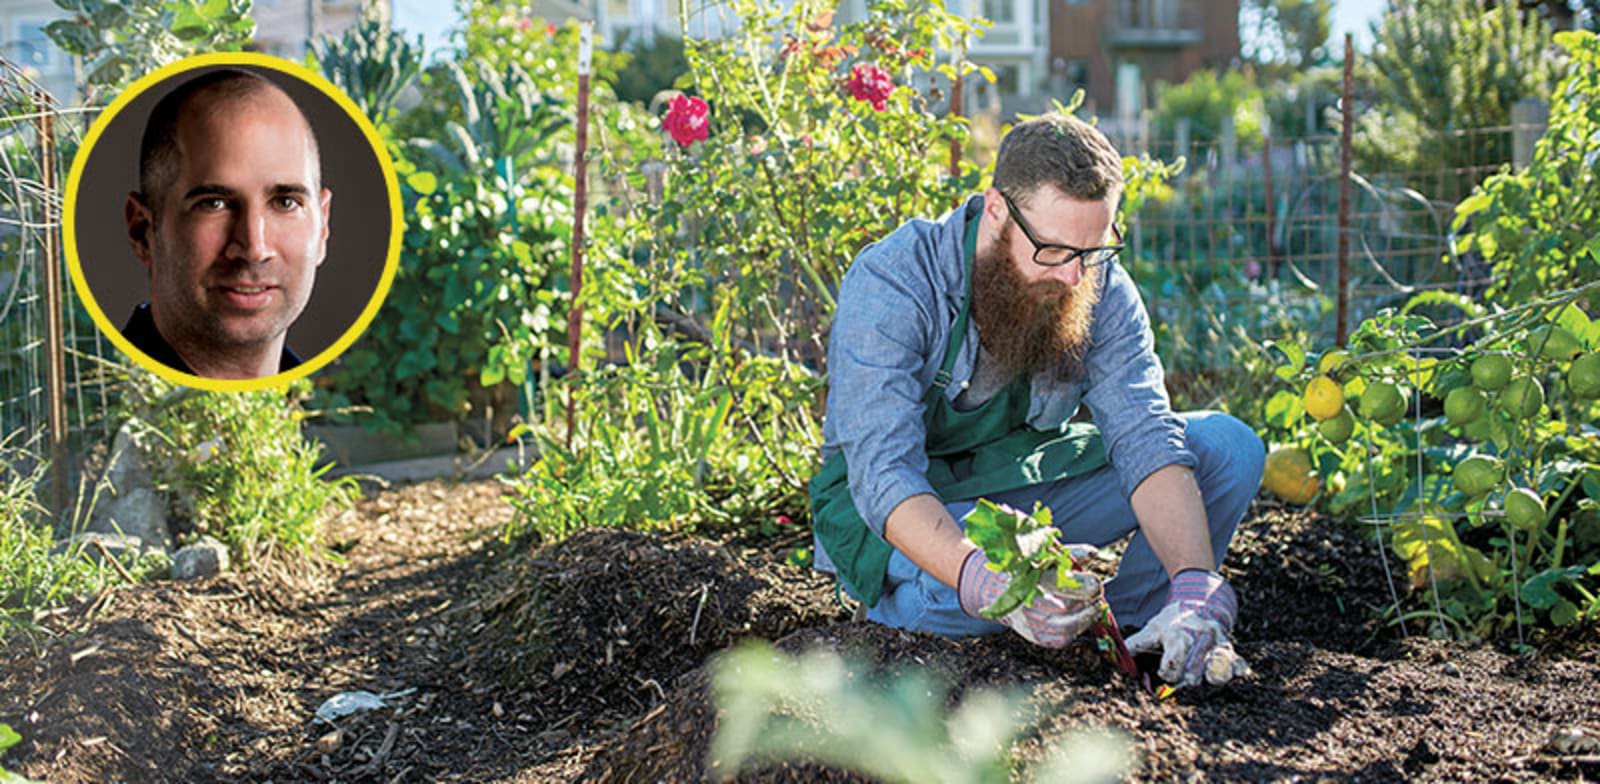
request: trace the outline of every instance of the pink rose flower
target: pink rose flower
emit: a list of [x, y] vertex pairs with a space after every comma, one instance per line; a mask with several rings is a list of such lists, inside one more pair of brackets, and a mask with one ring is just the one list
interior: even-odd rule
[[871, 103], [875, 111], [883, 111], [886, 107], [886, 101], [893, 93], [895, 86], [888, 72], [874, 63], [858, 63], [853, 66], [846, 87], [854, 99]]
[[682, 147], [688, 147], [696, 141], [705, 140], [708, 136], [709, 123], [708, 119], [709, 107], [706, 101], [698, 97], [688, 96], [680, 94], [670, 100], [663, 124], [673, 139]]

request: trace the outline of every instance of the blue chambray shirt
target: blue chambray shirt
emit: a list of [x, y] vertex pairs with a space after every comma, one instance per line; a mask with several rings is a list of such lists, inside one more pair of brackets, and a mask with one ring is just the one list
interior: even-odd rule
[[[860, 252], [841, 283], [828, 349], [829, 388], [822, 454], [824, 461], [842, 449], [847, 457], [849, 490], [863, 520], [881, 538], [888, 514], [908, 497], [935, 493], [925, 476], [928, 464], [922, 400], [945, 355], [966, 289], [963, 244], [965, 221], [981, 212], [982, 196], [975, 196], [937, 221], [912, 220]], [[1171, 409], [1147, 314], [1135, 284], [1119, 263], [1101, 266], [1102, 294], [1092, 314], [1090, 346], [1085, 359], [1086, 379], [1067, 383], [1039, 373], [1033, 379], [1027, 424], [1041, 430], [1059, 429], [1086, 403], [1101, 431], [1124, 498], [1155, 470], [1174, 463], [1191, 467], [1198, 461], [1186, 444], [1183, 422]], [[976, 323], [971, 318], [945, 394], [952, 401], [973, 377], [978, 343]], [[816, 543], [816, 568], [831, 572], [835, 570], [819, 539]]]

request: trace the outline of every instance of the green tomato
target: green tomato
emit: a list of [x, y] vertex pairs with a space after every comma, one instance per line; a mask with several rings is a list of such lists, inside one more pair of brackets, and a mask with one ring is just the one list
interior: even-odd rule
[[1499, 485], [1503, 477], [1504, 472], [1499, 460], [1493, 457], [1478, 455], [1468, 458], [1457, 465], [1452, 475], [1453, 483], [1456, 488], [1467, 496], [1475, 498], [1486, 494]]
[[1368, 386], [1361, 396], [1358, 407], [1362, 417], [1383, 426], [1392, 426], [1402, 418], [1406, 409], [1406, 397], [1397, 385], [1384, 381], [1377, 381]]
[[1444, 410], [1447, 420], [1454, 425], [1466, 425], [1480, 418], [1486, 409], [1486, 399], [1483, 393], [1474, 387], [1464, 386], [1453, 390], [1445, 397]]
[[1331, 418], [1318, 423], [1318, 429], [1322, 436], [1331, 443], [1337, 445], [1345, 443], [1353, 433], [1355, 425], [1355, 418], [1347, 405], [1340, 409], [1338, 414]]
[[1529, 349], [1539, 348], [1541, 357], [1558, 361], [1568, 360], [1582, 352], [1582, 345], [1578, 338], [1570, 331], [1557, 325], [1547, 325], [1534, 331], [1529, 339]]
[[1543, 388], [1537, 379], [1525, 376], [1513, 379], [1502, 391], [1499, 402], [1500, 409], [1515, 418], [1526, 420], [1538, 413], [1544, 403], [1545, 397]]
[[1502, 355], [1492, 354], [1482, 356], [1473, 362], [1470, 371], [1475, 386], [1486, 391], [1495, 391], [1504, 387], [1510, 379], [1512, 369], [1510, 360]]
[[1503, 503], [1503, 509], [1507, 519], [1515, 529], [1526, 531], [1535, 529], [1543, 525], [1546, 518], [1546, 508], [1538, 494], [1528, 488], [1518, 487], [1509, 491]]
[[1600, 397], [1600, 353], [1590, 353], [1574, 361], [1568, 375], [1568, 387], [1573, 396], [1579, 399], [1586, 400]]

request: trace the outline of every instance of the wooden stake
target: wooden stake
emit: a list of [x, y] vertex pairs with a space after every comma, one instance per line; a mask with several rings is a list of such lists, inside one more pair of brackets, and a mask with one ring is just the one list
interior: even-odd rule
[[580, 296], [582, 287], [584, 224], [586, 206], [587, 163], [586, 159], [593, 21], [583, 21], [580, 26], [578, 62], [578, 96], [575, 163], [574, 221], [571, 245], [571, 290], [572, 302], [569, 314], [569, 358], [567, 372], [570, 377], [567, 388], [566, 447], [571, 450], [574, 429], [575, 399], [575, 385], [580, 364], [582, 311]]
[[41, 165], [41, 182], [45, 197], [41, 199], [44, 247], [43, 259], [45, 286], [48, 407], [47, 417], [49, 432], [48, 446], [51, 478], [52, 512], [59, 513], [68, 508], [68, 491], [66, 391], [63, 318], [64, 298], [58, 238], [57, 216], [54, 209], [56, 187], [54, 128], [54, 113], [51, 99], [42, 92], [37, 95], [37, 104], [40, 109], [38, 123]]
[[1353, 68], [1354, 58], [1353, 35], [1347, 31], [1345, 38], [1345, 52], [1341, 108], [1342, 112], [1338, 222], [1337, 267], [1336, 345], [1344, 347], [1348, 334], [1348, 268], [1351, 186], [1350, 182], [1352, 129], [1354, 120], [1353, 103]]

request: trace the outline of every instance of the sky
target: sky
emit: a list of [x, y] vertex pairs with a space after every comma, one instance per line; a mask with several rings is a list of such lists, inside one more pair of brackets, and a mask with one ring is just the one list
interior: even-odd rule
[[1380, 17], [1385, 5], [1385, 0], [1335, 0], [1330, 20], [1332, 33], [1331, 38], [1335, 49], [1342, 51], [1342, 42], [1345, 31], [1354, 33], [1357, 50], [1365, 49], [1371, 40], [1371, 23]]
[[456, 19], [455, 4], [429, 0], [393, 0], [391, 24], [408, 38], [413, 38], [419, 33], [423, 34], [425, 50], [431, 60], [435, 53], [447, 46], [449, 30]]
[[[431, 56], [448, 44], [448, 31], [454, 20], [454, 3], [444, 3], [437, 0], [393, 0], [393, 24], [410, 38], [422, 32], [426, 50]], [[1337, 58], [1342, 50], [1343, 34], [1347, 31], [1354, 33], [1357, 49], [1365, 49], [1370, 42], [1370, 24], [1380, 16], [1387, 0], [1335, 0], [1330, 21], [1332, 32], [1330, 43]]]

